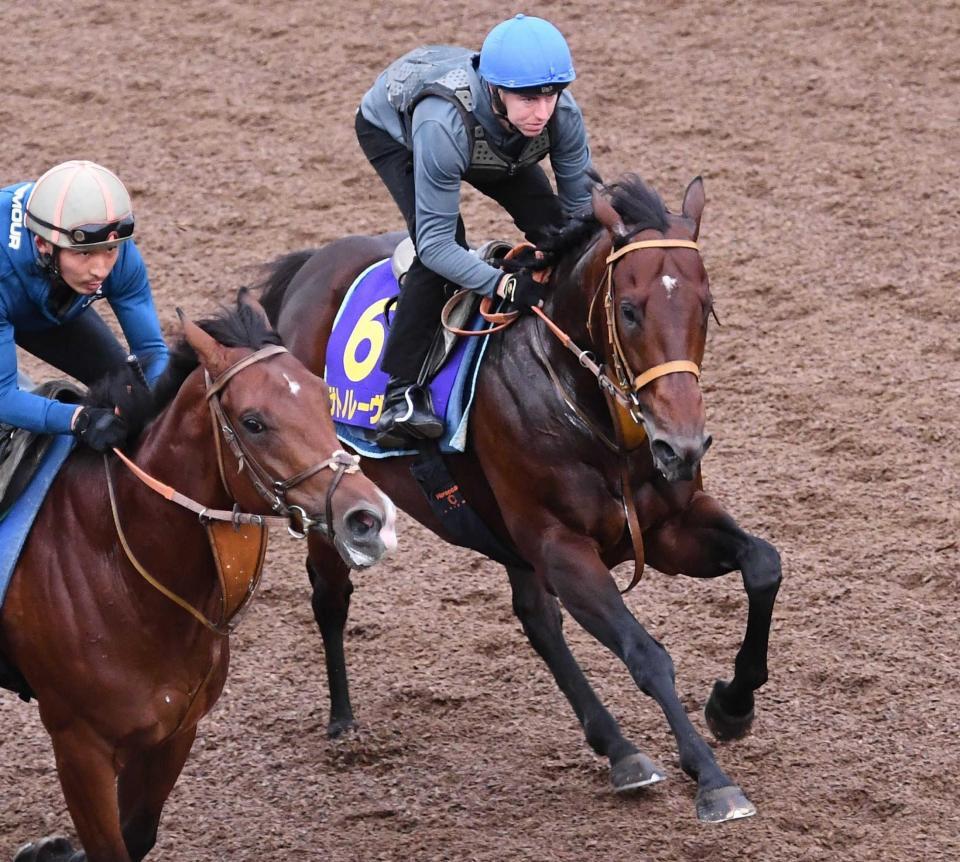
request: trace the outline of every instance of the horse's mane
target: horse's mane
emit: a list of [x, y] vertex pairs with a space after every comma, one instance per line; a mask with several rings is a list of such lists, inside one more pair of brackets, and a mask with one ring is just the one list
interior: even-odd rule
[[[615, 239], [614, 246], [618, 247], [626, 243], [631, 236], [645, 229], [666, 230], [668, 226], [668, 210], [659, 195], [636, 174], [628, 173], [608, 184], [603, 184], [597, 173], [591, 172], [590, 177], [597, 184], [599, 192], [608, 198], [612, 206], [620, 216], [627, 230], [626, 235]], [[537, 246], [538, 250], [544, 253], [544, 258], [537, 261], [523, 260], [522, 265], [533, 270], [556, 266], [560, 259], [572, 254], [579, 255], [602, 229], [590, 206], [584, 210], [570, 217], [564, 225], [551, 231]]]
[[286, 289], [295, 275], [316, 252], [316, 248], [289, 253], [262, 267], [265, 275], [261, 281], [253, 286], [252, 290], [259, 293], [259, 299], [270, 320], [275, 320], [279, 317], [280, 308]]
[[[199, 364], [198, 356], [182, 337], [171, 349], [167, 367], [151, 389], [145, 386], [135, 369], [129, 366], [110, 372], [92, 386], [82, 403], [110, 409], [118, 408], [129, 429], [128, 440], [136, 439], [149, 422], [154, 418], [171, 402], [186, 378]], [[214, 316], [196, 321], [197, 325], [224, 347], [245, 347], [255, 350], [266, 345], [280, 344], [280, 337], [264, 320], [261, 314], [243, 302], [238, 294], [236, 308], [222, 307]]]

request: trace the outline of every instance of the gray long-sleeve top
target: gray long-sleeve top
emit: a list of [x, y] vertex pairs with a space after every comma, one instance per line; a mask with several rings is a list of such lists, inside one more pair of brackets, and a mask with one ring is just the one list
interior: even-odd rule
[[[461, 184], [470, 164], [469, 135], [457, 107], [440, 96], [428, 96], [417, 103], [411, 118], [408, 138], [400, 113], [389, 103], [385, 75], [381, 75], [361, 101], [361, 112], [366, 120], [385, 131], [412, 151], [416, 202], [416, 245], [418, 256], [424, 265], [451, 282], [486, 295], [492, 295], [503, 272], [483, 262], [457, 244], [455, 237], [459, 209]], [[572, 214], [590, 203], [590, 193], [586, 173], [590, 163], [590, 152], [582, 114], [571, 94], [565, 90], [560, 94], [552, 123], [549, 155], [557, 184], [558, 197], [565, 214]], [[488, 137], [502, 152], [517, 152], [523, 135], [506, 129], [493, 112], [487, 85], [470, 70], [476, 80], [470, 84], [475, 106], [474, 115]]]

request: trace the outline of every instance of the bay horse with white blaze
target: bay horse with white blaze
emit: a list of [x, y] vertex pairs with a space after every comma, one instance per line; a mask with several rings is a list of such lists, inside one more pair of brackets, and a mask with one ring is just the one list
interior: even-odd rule
[[234, 309], [197, 326], [181, 315], [185, 337], [153, 392], [130, 370], [91, 392], [91, 401], [118, 409], [131, 428], [130, 469], [117, 459], [80, 449], [69, 456], [46, 497], [18, 562], [0, 617], [0, 654], [19, 671], [39, 705], [40, 716], [52, 740], [61, 786], [83, 849], [60, 837], [48, 837], [22, 847], [15, 862], [139, 862], [154, 845], [162, 809], [187, 759], [201, 719], [216, 703], [226, 679], [229, 656], [228, 632], [259, 581], [269, 526], [323, 536], [342, 566], [372, 564], [396, 545], [394, 505], [356, 469], [355, 458], [339, 450], [329, 413], [328, 387], [281, 346], [258, 304], [244, 300]]
[[[711, 293], [697, 241], [706, 196], [699, 177], [686, 188], [681, 215], [670, 213], [655, 192], [630, 175], [595, 192], [593, 212], [575, 221], [542, 247], [543, 259], [528, 265], [547, 274], [545, 319], [527, 315], [491, 338], [477, 381], [466, 454], [447, 457], [448, 467], [464, 496], [499, 539], [527, 564], [507, 566], [515, 610], [533, 647], [546, 662], [581, 723], [591, 748], [609, 759], [613, 788], [623, 791], [659, 781], [665, 773], [626, 739], [591, 687], [563, 639], [559, 605], [625, 663], [637, 685], [660, 705], [678, 742], [681, 768], [697, 782], [696, 809], [701, 821], [722, 821], [754, 814], [752, 803], [720, 768], [708, 743], [697, 733], [676, 693], [671, 657], [626, 608], [609, 569], [631, 558], [665, 573], [711, 578], [740, 569], [749, 604], [745, 635], [729, 682], [717, 681], [706, 705], [707, 723], [719, 738], [745, 735], [754, 716], [754, 693], [767, 679], [768, 635], [781, 575], [779, 555], [770, 544], [745, 532], [702, 486], [700, 463], [709, 445], [699, 375], [712, 308]], [[313, 252], [294, 253], [274, 262], [262, 288], [263, 304], [286, 344], [309, 368], [322, 373], [332, 324], [348, 287], [364, 268], [391, 255], [398, 236], [347, 237]], [[351, 590], [348, 569], [318, 535], [309, 539], [307, 568], [313, 585], [313, 609], [324, 641], [331, 700], [330, 734], [335, 735], [354, 724], [342, 646]], [[453, 541], [410, 473], [411, 458], [363, 459], [361, 468], [405, 510], [443, 538]]]

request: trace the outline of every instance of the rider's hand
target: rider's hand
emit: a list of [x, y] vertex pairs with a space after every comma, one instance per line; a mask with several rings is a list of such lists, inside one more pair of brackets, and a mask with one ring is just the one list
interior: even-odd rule
[[517, 307], [522, 313], [527, 313], [534, 307], [543, 307], [543, 288], [541, 284], [535, 281], [528, 272], [522, 271], [521, 272], [508, 274], [502, 279], [498, 288], [498, 292]]
[[72, 432], [79, 440], [98, 452], [104, 452], [125, 442], [128, 431], [125, 421], [110, 409], [91, 407], [83, 407], [78, 413], [73, 425]]

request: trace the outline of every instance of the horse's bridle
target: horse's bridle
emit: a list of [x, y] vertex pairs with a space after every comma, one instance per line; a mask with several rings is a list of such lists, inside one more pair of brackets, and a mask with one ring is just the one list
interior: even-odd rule
[[688, 372], [700, 378], [700, 367], [690, 360], [673, 360], [653, 366], [640, 374], [634, 373], [620, 341], [614, 305], [613, 282], [613, 272], [616, 261], [634, 251], [649, 248], [689, 248], [699, 251], [699, 245], [693, 240], [665, 239], [634, 241], [607, 255], [605, 277], [598, 286], [588, 310], [587, 327], [592, 339], [592, 322], [594, 305], [605, 284], [604, 306], [607, 326], [607, 338], [611, 351], [612, 365], [617, 378], [616, 382], [618, 390], [629, 400], [625, 405], [634, 421], [639, 425], [643, 424], [639, 401], [639, 392], [654, 380], [670, 374]]
[[[205, 370], [206, 397], [210, 409], [222, 485], [230, 498], [235, 499], [229, 487], [223, 463], [220, 439], [221, 433], [238, 461], [238, 474], [249, 464], [252, 484], [274, 511], [281, 513], [281, 518], [241, 512], [236, 504], [232, 510], [220, 510], [207, 507], [149, 475], [116, 447], [112, 451], [142, 482], [165, 498], [196, 513], [201, 521], [227, 521], [237, 524], [284, 527], [292, 537], [302, 539], [315, 526], [330, 539], [334, 538], [332, 507], [333, 495], [344, 474], [359, 471], [359, 457], [342, 450], [335, 450], [330, 457], [284, 481], [274, 480], [246, 449], [223, 411], [219, 401], [219, 393], [236, 374], [251, 365], [287, 350], [279, 345], [271, 345], [254, 352], [228, 368], [213, 382]], [[302, 507], [288, 504], [285, 499], [286, 491], [325, 468], [333, 470], [335, 475], [325, 497], [325, 520], [307, 514]], [[107, 468], [108, 483], [111, 474]]]
[[[236, 504], [232, 510], [210, 509], [159, 481], [140, 468], [116, 447], [113, 451], [135, 476], [163, 497], [197, 514], [200, 522], [210, 531], [219, 525], [212, 522], [230, 522], [235, 532], [242, 525], [254, 525], [265, 539], [265, 528], [272, 526], [286, 527], [292, 537], [303, 539], [311, 528], [317, 527], [332, 541], [334, 537], [332, 497], [343, 475], [359, 471], [359, 457], [338, 449], [328, 458], [284, 481], [273, 480], [270, 475], [245, 448], [219, 403], [219, 393], [238, 372], [255, 363], [287, 350], [283, 346], [273, 345], [258, 350], [231, 366], [212, 382], [205, 369], [206, 398], [210, 407], [221, 482], [229, 497], [235, 499], [227, 482], [220, 442], [221, 433], [238, 461], [238, 473], [248, 466], [252, 483], [274, 511], [282, 513], [281, 517], [265, 516], [241, 512]], [[104, 463], [111, 509], [119, 539], [130, 563], [147, 582], [213, 632], [225, 637], [236, 627], [240, 614], [252, 600], [260, 580], [265, 543], [249, 582], [245, 598], [230, 616], [214, 623], [195, 607], [154, 578], [134, 555], [122, 528], [108, 457], [104, 452]], [[325, 497], [325, 521], [308, 515], [302, 507], [288, 504], [285, 498], [286, 491], [327, 467], [336, 472]], [[225, 589], [221, 571], [221, 590]], [[212, 541], [215, 558], [218, 551]]]
[[[334, 537], [332, 498], [344, 474], [358, 472], [359, 457], [337, 449], [330, 457], [285, 480], [275, 480], [246, 448], [220, 405], [220, 394], [233, 377], [248, 366], [277, 354], [288, 352], [284, 346], [272, 345], [260, 349], [231, 366], [213, 380], [205, 369], [206, 395], [213, 423], [218, 465], [222, 483], [229, 496], [233, 498], [223, 461], [223, 453], [220, 441], [221, 436], [238, 462], [237, 473], [247, 468], [249, 478], [255, 489], [274, 511], [288, 518], [287, 529], [294, 538], [304, 538], [310, 529], [316, 527], [332, 541]], [[335, 474], [326, 494], [324, 517], [311, 516], [300, 506], [289, 504], [286, 500], [286, 492], [326, 468], [330, 468]]]
[[[597, 300], [605, 286], [604, 304], [608, 342], [615, 378], [611, 377], [603, 364], [599, 363], [591, 352], [580, 348], [539, 306], [531, 309], [567, 349], [574, 353], [580, 365], [592, 374], [606, 397], [616, 439], [612, 441], [586, 416], [569, 394], [550, 362], [539, 347], [539, 337], [532, 341], [561, 399], [587, 427], [619, 457], [623, 504], [628, 529], [634, 549], [635, 569], [631, 582], [622, 592], [629, 592], [640, 579], [644, 564], [642, 533], [631, 488], [627, 438], [619, 413], [625, 411], [638, 428], [641, 441], [646, 430], [638, 397], [642, 389], [658, 378], [675, 373], [692, 373], [699, 381], [700, 367], [691, 360], [673, 360], [655, 365], [639, 374], [634, 372], [621, 344], [614, 307], [613, 270], [616, 262], [631, 252], [651, 248], [689, 248], [699, 252], [699, 245], [693, 240], [663, 238], [630, 242], [607, 255], [605, 275], [600, 281], [588, 307], [586, 326], [592, 342], [596, 343], [592, 324]], [[487, 322], [494, 325], [487, 329], [474, 331], [458, 329], [448, 325], [446, 321], [452, 308], [471, 291], [461, 291], [448, 301], [442, 312], [442, 323], [449, 331], [466, 336], [488, 335], [501, 330], [519, 318], [519, 312], [492, 313], [492, 298], [486, 296], [481, 302], [480, 313]], [[549, 270], [545, 269], [533, 274], [542, 282], [549, 278]]]
[[[699, 246], [694, 240], [664, 239], [630, 242], [607, 256], [605, 275], [600, 281], [589, 305], [586, 324], [592, 341], [596, 341], [592, 324], [596, 302], [605, 285], [604, 307], [606, 316], [607, 338], [616, 379], [612, 378], [590, 352], [581, 348], [538, 306], [530, 310], [538, 316], [565, 347], [575, 354], [580, 365], [593, 374], [604, 393], [613, 398], [627, 410], [634, 421], [642, 427], [643, 423], [639, 402], [639, 393], [645, 386], [662, 376], [684, 372], [693, 373], [699, 380], [701, 368], [690, 360], [674, 360], [656, 365], [639, 374], [634, 373], [622, 347], [616, 322], [613, 292], [613, 271], [615, 263], [630, 252], [647, 248], [689, 248], [699, 251]], [[446, 303], [441, 314], [441, 322], [448, 331], [461, 336], [486, 336], [502, 330], [518, 319], [519, 311], [502, 313], [492, 311], [494, 298], [485, 296], [480, 305], [480, 314], [492, 326], [482, 330], [465, 330], [448, 325], [447, 320], [454, 307], [473, 291], [461, 290]], [[536, 280], [545, 282], [549, 275], [549, 269], [532, 273]], [[518, 248], [533, 247], [529, 243]], [[564, 400], [570, 405], [570, 400], [564, 395]], [[552, 370], [547, 362], [547, 367], [553, 377]]]

